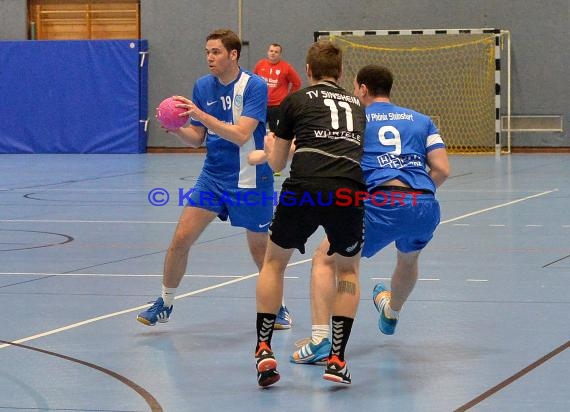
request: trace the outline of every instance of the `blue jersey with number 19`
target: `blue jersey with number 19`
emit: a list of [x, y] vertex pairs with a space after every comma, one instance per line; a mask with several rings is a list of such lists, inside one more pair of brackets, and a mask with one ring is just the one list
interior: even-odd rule
[[444, 143], [436, 127], [430, 117], [421, 113], [386, 102], [375, 102], [366, 108], [367, 125], [364, 140], [364, 151], [361, 164], [367, 188], [372, 189], [392, 179], [397, 179], [415, 189], [429, 190], [435, 193], [436, 188], [426, 169], [427, 154], [432, 150], [445, 147]]
[[[210, 74], [199, 78], [194, 85], [192, 100], [200, 109], [227, 124], [236, 124], [241, 116], [251, 117], [259, 122], [251, 138], [241, 147], [219, 136], [207, 128], [206, 135], [206, 143], [207, 153], [204, 166], [202, 171], [225, 187], [252, 188], [273, 184], [273, 174], [267, 163], [260, 165], [252, 166], [247, 163], [247, 156], [252, 150], [263, 149], [266, 130], [265, 126], [267, 105], [267, 85], [263, 79], [241, 68], [236, 80], [227, 85], [222, 84], [217, 77]], [[191, 124], [204, 127], [202, 123], [192, 119]]]

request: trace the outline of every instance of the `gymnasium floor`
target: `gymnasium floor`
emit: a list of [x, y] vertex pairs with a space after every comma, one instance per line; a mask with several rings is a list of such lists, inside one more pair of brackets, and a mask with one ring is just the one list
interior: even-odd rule
[[[420, 261], [420, 281], [403, 311], [397, 333], [391, 337], [380, 335], [370, 293], [378, 278], [389, 278], [396, 255], [392, 246], [362, 264], [362, 301], [346, 354], [354, 384], [341, 386], [321, 379], [322, 366], [293, 365], [287, 361], [297, 341], [310, 335], [308, 288], [311, 252], [322, 236], [314, 235], [306, 255], [295, 254], [287, 273], [285, 299], [296, 323], [290, 331], [275, 331], [273, 343], [283, 379], [269, 390], [258, 389], [252, 354], [255, 341], [255, 294], [256, 270], [248, 254], [243, 231], [218, 221], [210, 226], [194, 248], [170, 322], [149, 328], [135, 321], [136, 314], [159, 293], [164, 254], [181, 210], [177, 203], [178, 188], [191, 189], [204, 159], [201, 154], [151, 155], [0, 155], [0, 298], [2, 313], [0, 332], [0, 411], [363, 411], [367, 410], [390, 411], [570, 411], [570, 201], [570, 155], [451, 156], [453, 175], [438, 193], [442, 208], [442, 223]], [[167, 206], [152, 206], [146, 197], [151, 189], [161, 187], [171, 194]]]

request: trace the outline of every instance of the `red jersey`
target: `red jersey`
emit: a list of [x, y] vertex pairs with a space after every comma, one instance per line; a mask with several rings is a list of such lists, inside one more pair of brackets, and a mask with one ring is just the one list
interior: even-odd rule
[[256, 65], [253, 72], [263, 78], [266, 82], [268, 86], [268, 106], [278, 106], [288, 94], [299, 90], [301, 85], [301, 80], [295, 69], [287, 62], [281, 59], [278, 63], [273, 64], [267, 59], [261, 59]]

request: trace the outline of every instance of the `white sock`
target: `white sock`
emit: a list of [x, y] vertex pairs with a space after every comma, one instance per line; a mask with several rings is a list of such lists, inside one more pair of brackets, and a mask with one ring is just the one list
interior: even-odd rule
[[164, 306], [166, 307], [170, 307], [172, 306], [174, 301], [177, 288], [168, 288], [163, 285], [162, 286], [162, 297], [164, 302]]
[[330, 328], [328, 324], [326, 325], [312, 325], [312, 329], [311, 340], [313, 344], [318, 344], [325, 338], [330, 340]]
[[389, 302], [387, 302], [387, 303], [384, 307], [384, 314], [387, 318], [392, 319], [396, 319], [396, 321], [399, 317], [399, 311], [396, 311], [391, 308], [389, 304]]

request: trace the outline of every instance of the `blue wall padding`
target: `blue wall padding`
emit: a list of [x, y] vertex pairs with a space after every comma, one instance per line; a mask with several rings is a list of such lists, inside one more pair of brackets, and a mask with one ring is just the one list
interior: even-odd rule
[[146, 85], [147, 78], [148, 56], [145, 65], [141, 69], [139, 52], [147, 50], [147, 42], [139, 40], [97, 40], [89, 41], [0, 41], [0, 153], [140, 153], [146, 151], [146, 133], [141, 120], [145, 120], [148, 112]]
[[141, 137], [139, 140], [139, 152], [146, 152], [148, 132], [147, 129], [147, 122], [144, 121], [148, 119], [148, 69], [149, 65], [148, 42], [147, 40], [140, 40], [139, 45], [139, 50], [142, 52], [146, 52], [144, 56], [141, 60], [142, 65], [139, 70], [139, 119], [141, 120], [139, 123], [139, 132]]

